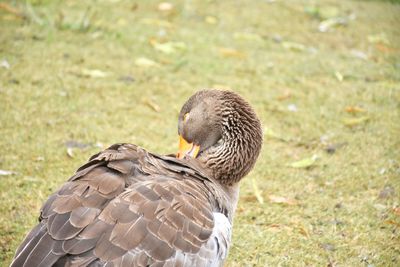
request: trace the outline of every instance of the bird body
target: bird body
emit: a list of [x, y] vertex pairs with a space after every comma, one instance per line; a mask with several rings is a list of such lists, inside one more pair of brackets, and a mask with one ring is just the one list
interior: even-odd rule
[[[90, 158], [89, 162], [82, 166], [57, 192], [50, 196], [41, 209], [38, 225], [29, 233], [16, 252], [11, 267], [62, 266], [221, 266], [228, 255], [233, 218], [238, 199], [239, 188], [238, 181], [253, 167], [261, 146], [261, 131], [259, 121], [248, 104], [239, 98], [239, 104], [246, 106], [237, 112], [245, 112], [246, 122], [242, 122], [237, 118], [228, 116], [228, 120], [235, 121], [245, 128], [247, 123], [255, 123], [256, 132], [248, 133], [244, 130], [236, 129], [240, 133], [224, 133], [224, 121], [216, 126], [221, 118], [214, 118], [211, 124], [199, 127], [195, 123], [203, 123], [202, 115], [220, 115], [212, 114], [218, 106], [215, 94], [219, 96], [225, 91], [199, 91], [186, 103], [179, 118], [179, 135], [191, 145], [190, 152], [180, 152], [179, 157], [155, 155], [133, 144], [116, 144]], [[239, 134], [255, 137], [254, 141], [234, 138]], [[217, 157], [218, 153], [225, 153], [226, 162]], [[192, 127], [186, 129], [188, 116], [192, 121]], [[206, 137], [202, 127], [211, 128]], [[226, 138], [230, 138], [237, 143], [230, 143]], [[201, 112], [195, 109], [201, 105]], [[236, 128], [230, 123], [229, 128]], [[193, 134], [190, 129], [196, 129]]]

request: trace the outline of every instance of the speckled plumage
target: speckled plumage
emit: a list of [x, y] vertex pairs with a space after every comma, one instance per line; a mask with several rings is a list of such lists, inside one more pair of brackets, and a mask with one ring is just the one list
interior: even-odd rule
[[[179, 120], [179, 132], [203, 147], [197, 159], [179, 159], [169, 156], [161, 156], [150, 153], [139, 147], [129, 144], [116, 144], [94, 156], [84, 165], [54, 194], [50, 197], [42, 207], [38, 225], [30, 232], [18, 249], [11, 267], [60, 266], [221, 266], [228, 255], [233, 217], [238, 197], [238, 182], [253, 166], [260, 151], [262, 139], [260, 123], [251, 107], [242, 99], [232, 92], [213, 90], [199, 92], [190, 98], [183, 108]], [[190, 122], [183, 122], [183, 116], [187, 113], [191, 113]]]

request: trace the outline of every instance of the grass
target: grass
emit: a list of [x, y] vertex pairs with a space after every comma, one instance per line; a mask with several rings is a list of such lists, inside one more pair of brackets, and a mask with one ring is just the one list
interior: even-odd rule
[[[228, 1], [174, 1], [173, 11], [157, 11], [158, 1], [9, 1], [6, 5], [14, 9], [0, 8], [0, 152], [0, 169], [14, 171], [13, 175], [0, 176], [0, 266], [8, 266], [16, 248], [27, 232], [37, 221], [41, 204], [91, 155], [111, 144], [118, 142], [131, 142], [157, 153], [172, 153], [177, 149], [176, 120], [181, 105], [195, 91], [202, 88], [232, 88], [250, 101], [261, 118], [265, 129], [265, 139], [262, 154], [254, 171], [242, 182], [241, 197], [235, 219], [233, 243], [226, 266], [400, 266], [400, 260], [400, 34], [399, 5], [389, 1]], [[332, 16], [348, 18], [348, 23], [325, 33], [318, 32], [319, 23]], [[90, 145], [83, 149], [72, 148], [73, 157], [68, 156], [65, 143], [70, 140]], [[316, 161], [303, 162], [303, 168], [293, 168], [291, 164], [314, 156]]]

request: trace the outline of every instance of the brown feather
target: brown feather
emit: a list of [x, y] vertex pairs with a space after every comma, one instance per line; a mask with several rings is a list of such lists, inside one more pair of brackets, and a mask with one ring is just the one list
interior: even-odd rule
[[[173, 157], [154, 155], [137, 146], [129, 144], [116, 144], [90, 158], [55, 194], [51, 195], [41, 209], [40, 222], [27, 236], [18, 249], [11, 267], [60, 266], [121, 266], [125, 267], [134, 266], [221, 266], [227, 254], [230, 237], [230, 229], [238, 194], [237, 182], [252, 168], [261, 148], [262, 136], [259, 121], [251, 107], [235, 93], [212, 90], [198, 92], [186, 102], [179, 116], [179, 133], [204, 148], [197, 159], [177, 159]], [[183, 115], [192, 111], [191, 117], [195, 124], [183, 124]], [[220, 218], [221, 225], [215, 225], [216, 218]], [[220, 150], [220, 139], [224, 148]]]

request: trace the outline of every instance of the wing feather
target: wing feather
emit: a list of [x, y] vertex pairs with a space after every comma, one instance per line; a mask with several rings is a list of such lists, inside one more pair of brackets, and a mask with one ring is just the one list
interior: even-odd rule
[[222, 231], [215, 227], [215, 210], [219, 208], [213, 196], [209, 191], [210, 181], [200, 173], [174, 160], [165, 160], [161, 157], [157, 157], [133, 145], [125, 144], [117, 144], [91, 157], [90, 161], [78, 169], [77, 173], [64, 184], [58, 192], [52, 195], [42, 207], [39, 225], [34, 228], [21, 245], [11, 266], [128, 266], [204, 266], [216, 262], [218, 266], [226, 256], [231, 230]]

